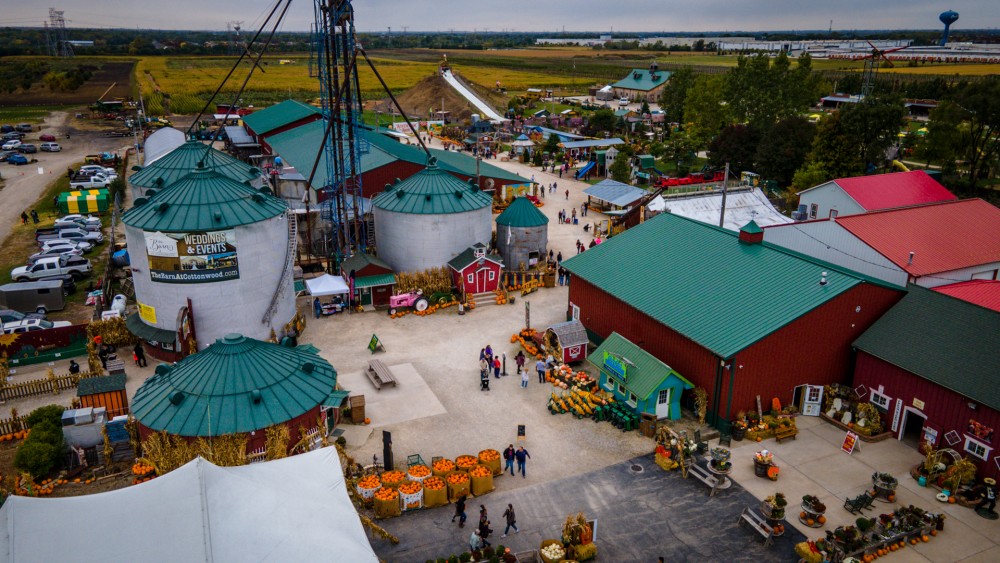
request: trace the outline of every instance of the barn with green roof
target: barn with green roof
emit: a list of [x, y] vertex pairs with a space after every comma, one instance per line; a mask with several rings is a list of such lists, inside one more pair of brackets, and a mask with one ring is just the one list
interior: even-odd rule
[[292, 264], [295, 236], [294, 222], [290, 221], [284, 201], [202, 164], [192, 172], [126, 212], [123, 217], [139, 311], [127, 319], [128, 328], [146, 343], [145, 347], [150, 356], [173, 361], [194, 350], [189, 347], [193, 339], [201, 348], [230, 332], [237, 331], [254, 338], [268, 338], [272, 331], [281, 335], [295, 314]]
[[301, 439], [300, 428], [312, 429], [328, 414], [321, 408], [336, 386], [337, 374], [334, 368], [311, 347], [291, 347], [253, 339], [234, 333], [218, 339], [211, 346], [174, 364], [161, 364], [136, 392], [130, 409], [138, 423], [141, 438], [158, 431], [187, 438], [207, 438], [233, 434], [248, 434], [248, 451], [261, 450], [265, 444], [265, 429], [277, 425], [286, 425], [291, 436], [290, 447]]
[[528, 268], [543, 260], [547, 253], [548, 225], [549, 219], [527, 197], [518, 197], [496, 218], [497, 250], [508, 268], [515, 270], [522, 269], [521, 264]]
[[821, 385], [849, 382], [852, 358], [851, 343], [903, 296], [898, 287], [763, 241], [764, 235], [754, 224], [739, 233], [665, 212], [562, 263], [572, 276], [567, 315], [582, 322], [592, 339], [600, 342], [615, 332], [682, 374], [696, 386], [705, 388], [709, 394], [708, 421], [725, 430], [737, 411], [755, 408], [757, 395], [765, 406], [777, 397], [784, 406], [791, 402], [795, 388], [806, 384]]

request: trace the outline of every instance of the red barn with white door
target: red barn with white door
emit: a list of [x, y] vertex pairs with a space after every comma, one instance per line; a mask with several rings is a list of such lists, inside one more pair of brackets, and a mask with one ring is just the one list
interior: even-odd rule
[[453, 258], [448, 264], [452, 272], [453, 283], [462, 293], [466, 295], [496, 291], [499, 287], [501, 275], [504, 266], [501, 258], [496, 255], [488, 254], [486, 246], [480, 242]]

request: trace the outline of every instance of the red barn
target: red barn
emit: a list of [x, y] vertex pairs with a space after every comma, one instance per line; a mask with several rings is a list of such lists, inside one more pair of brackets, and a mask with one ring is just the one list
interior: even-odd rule
[[388, 306], [390, 297], [395, 286], [395, 275], [392, 269], [384, 262], [378, 258], [365, 253], [358, 253], [341, 263], [341, 275], [351, 286], [354, 292], [353, 300], [362, 305]]
[[[1000, 348], [1000, 312], [973, 302], [964, 301], [947, 294], [911, 285], [906, 296], [854, 342], [857, 352], [853, 385], [865, 391], [863, 398], [878, 408], [887, 428], [895, 432], [897, 438], [917, 446], [922, 440], [938, 448], [949, 447], [968, 457], [979, 469], [978, 476], [1000, 479], [1000, 437], [993, 433], [1000, 424], [1000, 389], [997, 385], [997, 352]], [[995, 303], [997, 282], [993, 282]]]
[[499, 287], [503, 263], [499, 256], [488, 254], [486, 246], [481, 243], [477, 243], [454, 258], [448, 264], [452, 272], [453, 283], [463, 294], [468, 295], [496, 291]]
[[266, 155], [273, 155], [273, 148], [267, 143], [268, 138], [322, 118], [321, 110], [313, 106], [289, 99], [267, 108], [250, 114], [243, 117], [244, 124], [249, 132], [261, 146], [262, 153]]
[[851, 366], [851, 343], [902, 296], [902, 289], [763, 242], [763, 232], [752, 222], [738, 233], [668, 213], [662, 214], [562, 263], [571, 274], [568, 315], [583, 322], [591, 338], [600, 341], [616, 331], [709, 392], [709, 421], [725, 430], [737, 411], [754, 409], [758, 394], [766, 405], [775, 396], [785, 405], [791, 401], [794, 388], [804, 384], [826, 384], [849, 381]]

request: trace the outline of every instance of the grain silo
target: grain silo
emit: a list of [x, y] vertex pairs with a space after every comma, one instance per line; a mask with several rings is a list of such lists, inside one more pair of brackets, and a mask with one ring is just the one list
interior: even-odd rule
[[295, 238], [294, 221], [288, 221], [286, 204], [266, 191], [261, 191], [202, 166], [145, 201], [141, 199], [123, 216], [139, 312], [126, 319], [131, 331], [147, 342], [147, 348], [154, 357], [173, 359], [192, 351], [186, 344], [193, 330], [199, 349], [229, 333], [239, 332], [253, 338], [267, 339], [273, 329], [278, 335], [295, 314], [291, 241]]
[[523, 267], [528, 268], [545, 259], [547, 251], [547, 227], [549, 220], [527, 197], [517, 197], [511, 203], [497, 218], [496, 244], [498, 252], [510, 270], [517, 270]]
[[[238, 182], [249, 182], [254, 187], [258, 188], [264, 186], [264, 180], [259, 169], [196, 140], [189, 140], [167, 152], [154, 155], [154, 159], [147, 158], [147, 164], [128, 178], [128, 183], [132, 190], [132, 199], [146, 198], [186, 176], [200, 164]], [[151, 140], [159, 132], [149, 137]]]
[[491, 236], [492, 197], [473, 185], [463, 182], [437, 167], [435, 159], [430, 159], [427, 168], [403, 181], [387, 187], [385, 191], [372, 199], [378, 256], [398, 272], [413, 272], [446, 265], [449, 260], [476, 243], [489, 243]]

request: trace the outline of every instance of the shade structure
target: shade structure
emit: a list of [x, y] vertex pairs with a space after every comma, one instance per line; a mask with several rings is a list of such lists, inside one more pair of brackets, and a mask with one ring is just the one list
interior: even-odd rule
[[92, 189], [90, 190], [81, 190], [61, 193], [58, 198], [58, 206], [61, 212], [67, 214], [74, 214], [99, 213], [107, 210], [109, 203], [109, 192], [105, 189]]
[[341, 276], [336, 276], [328, 274], [324, 274], [316, 278], [305, 280], [306, 286], [310, 294], [314, 296], [323, 296], [349, 293], [350, 289]]
[[0, 511], [0, 559], [11, 561], [60, 561], [70, 557], [74, 562], [141, 561], [149, 563], [187, 561], [285, 561], [332, 560], [358, 562], [378, 561], [348, 495], [338, 455], [333, 447], [283, 459], [237, 467], [220, 467], [200, 458], [149, 482], [110, 492], [59, 499], [45, 499], [16, 496], [8, 498]]

